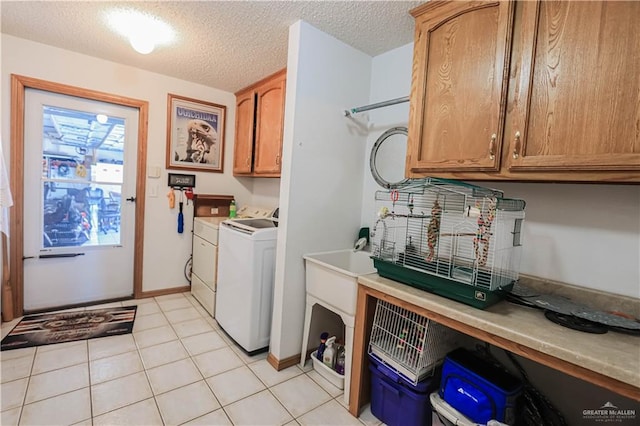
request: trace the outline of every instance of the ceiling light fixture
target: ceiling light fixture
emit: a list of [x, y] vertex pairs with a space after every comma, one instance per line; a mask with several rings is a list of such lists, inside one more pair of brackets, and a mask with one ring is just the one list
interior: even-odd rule
[[132, 35], [129, 40], [131, 45], [133, 49], [142, 54], [146, 54], [150, 53], [154, 50], [155, 46], [154, 41], [142, 34], [138, 34], [136, 35]]
[[167, 44], [174, 40], [174, 31], [169, 25], [154, 17], [143, 13], [132, 10], [114, 10], [107, 15], [107, 19], [112, 28], [122, 35], [128, 38], [131, 45], [136, 51], [142, 54], [147, 54], [153, 51], [156, 45]]

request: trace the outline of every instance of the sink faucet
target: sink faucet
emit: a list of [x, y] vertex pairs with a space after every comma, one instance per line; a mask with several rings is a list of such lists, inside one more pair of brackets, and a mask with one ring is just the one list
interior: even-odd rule
[[366, 246], [368, 242], [367, 238], [363, 237], [360, 237], [355, 243], [353, 251], [355, 251], [354, 252], [363, 250]]

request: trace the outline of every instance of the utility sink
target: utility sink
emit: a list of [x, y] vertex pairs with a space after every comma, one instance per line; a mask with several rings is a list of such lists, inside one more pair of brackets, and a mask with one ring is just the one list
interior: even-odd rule
[[351, 249], [308, 254], [304, 256], [306, 268], [306, 280], [307, 294], [315, 297], [336, 308], [346, 314], [351, 316], [355, 315], [357, 291], [357, 277], [364, 274], [376, 273], [370, 253]]
[[[369, 252], [347, 249], [335, 251], [314, 253], [304, 255], [306, 270], [306, 308], [300, 366], [304, 367], [308, 351], [310, 329], [318, 337], [318, 330], [311, 326], [313, 309], [314, 305], [318, 304], [339, 315], [344, 325], [345, 350], [346, 354], [344, 376], [338, 375], [329, 368], [317, 370], [319, 374], [331, 381], [333, 376], [343, 377], [344, 383], [344, 392], [343, 396], [345, 404], [349, 407], [350, 395], [350, 382], [357, 293], [357, 280], [358, 276], [376, 272]], [[321, 309], [316, 316], [316, 325], [321, 323]], [[331, 329], [320, 326], [323, 331]]]

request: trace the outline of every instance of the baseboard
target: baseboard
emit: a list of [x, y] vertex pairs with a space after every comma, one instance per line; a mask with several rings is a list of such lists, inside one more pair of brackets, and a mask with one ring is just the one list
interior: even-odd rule
[[140, 299], [152, 297], [156, 297], [171, 294], [181, 293], [190, 291], [190, 286], [185, 286], [181, 287], [177, 287], [165, 289], [158, 290], [146, 291], [141, 292], [138, 298], [136, 299]]
[[124, 301], [133, 300], [133, 298], [129, 296], [130, 297], [124, 297], [105, 299], [94, 301], [85, 302], [73, 304], [69, 304], [53, 307], [40, 309], [28, 310], [23, 310], [23, 315], [29, 315], [45, 313], [79, 308], [105, 304]]
[[[135, 300], [131, 297], [122, 297], [118, 298], [114, 298], [96, 301], [86, 302], [74, 304], [69, 304], [50, 308], [31, 310], [22, 312], [24, 315], [44, 313], [62, 310], [72, 309], [76, 308], [122, 301], [131, 300]], [[177, 287], [165, 289], [143, 292], [137, 297], [134, 299], [141, 299], [166, 295], [186, 292], [190, 291], [190, 286], [184, 286], [182, 287]]]
[[267, 357], [267, 361], [272, 367], [278, 371], [282, 370], [289, 367], [293, 366], [299, 363], [301, 354], [299, 354], [286, 358], [282, 360], [278, 360], [272, 353], [269, 353]]

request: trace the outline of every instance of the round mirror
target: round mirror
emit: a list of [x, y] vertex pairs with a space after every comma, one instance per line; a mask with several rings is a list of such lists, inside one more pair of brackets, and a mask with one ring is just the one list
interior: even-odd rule
[[384, 132], [375, 142], [372, 149], [370, 159], [370, 166], [372, 175], [375, 181], [381, 186], [388, 189], [395, 188], [403, 184], [406, 180], [404, 176], [407, 148], [407, 127], [394, 127]]

